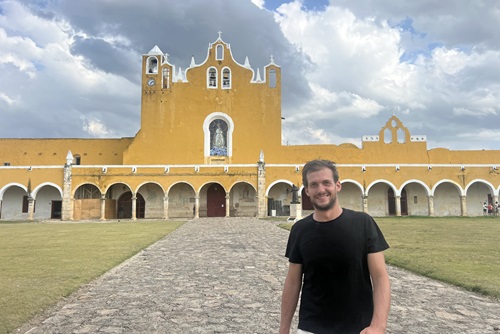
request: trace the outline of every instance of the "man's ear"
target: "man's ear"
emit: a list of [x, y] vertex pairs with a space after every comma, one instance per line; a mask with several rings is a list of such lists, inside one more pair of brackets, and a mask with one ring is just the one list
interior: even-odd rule
[[337, 181], [336, 187], [338, 192], [339, 191], [340, 191], [342, 187], [341, 182], [339, 181]]
[[307, 196], [309, 197], [308, 188], [306, 187], [304, 187], [304, 191]]

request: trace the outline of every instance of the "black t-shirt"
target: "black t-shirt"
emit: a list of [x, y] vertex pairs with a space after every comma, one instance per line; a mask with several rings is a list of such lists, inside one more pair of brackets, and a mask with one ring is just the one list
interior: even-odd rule
[[357, 334], [371, 323], [373, 312], [373, 301], [371, 281], [367, 261], [367, 255], [385, 250], [389, 247], [382, 233], [372, 217], [365, 213], [354, 211], [344, 208], [342, 214], [337, 218], [328, 222], [316, 222], [311, 215], [295, 223], [290, 233], [285, 256], [289, 258], [289, 262], [302, 264], [303, 275], [303, 282], [299, 316], [299, 329], [320, 334], [326, 333]]

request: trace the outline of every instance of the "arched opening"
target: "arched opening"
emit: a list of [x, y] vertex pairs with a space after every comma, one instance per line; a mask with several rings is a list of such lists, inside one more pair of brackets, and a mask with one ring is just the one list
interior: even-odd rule
[[[129, 191], [124, 193], [119, 197], [118, 202], [118, 219], [132, 219], [132, 193]], [[142, 195], [137, 194], [136, 199], [136, 218], [140, 219], [145, 217], [145, 201]]]
[[223, 60], [224, 56], [224, 54], [223, 45], [220, 44], [216, 46], [216, 60]]
[[225, 203], [226, 193], [224, 189], [221, 185], [217, 183], [213, 183], [208, 187], [207, 192], [207, 217], [225, 217], [226, 213]]
[[208, 69], [207, 86], [210, 88], [216, 88], [217, 86], [217, 69], [215, 68], [210, 68]]
[[241, 182], [233, 186], [230, 192], [230, 217], [253, 217], [257, 215], [258, 208], [257, 207], [256, 192], [255, 188], [251, 185], [245, 182]]
[[224, 68], [222, 74], [222, 88], [223, 88], [227, 89], [231, 87], [231, 72], [229, 68]]

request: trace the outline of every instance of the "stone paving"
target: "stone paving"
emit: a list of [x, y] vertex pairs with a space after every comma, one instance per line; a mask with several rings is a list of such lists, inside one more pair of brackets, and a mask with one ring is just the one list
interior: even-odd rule
[[[277, 333], [279, 324], [281, 291], [287, 268], [287, 259], [283, 257], [288, 231], [278, 228], [276, 222], [259, 220], [255, 218], [207, 218], [189, 221], [169, 235], [94, 281], [85, 286], [38, 318], [18, 329], [15, 333], [172, 333]], [[500, 302], [391, 267], [392, 303], [387, 333], [421, 334], [426, 333], [500, 333]]]

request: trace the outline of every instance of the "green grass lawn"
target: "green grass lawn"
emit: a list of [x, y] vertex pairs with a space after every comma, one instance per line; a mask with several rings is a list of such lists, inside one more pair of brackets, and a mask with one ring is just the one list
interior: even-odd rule
[[142, 221], [136, 222], [78, 223], [0, 223], [0, 334], [9, 333], [62, 298], [72, 293], [82, 285], [96, 278], [166, 235], [180, 226], [182, 222], [155, 221], [151, 222]]
[[[500, 299], [500, 217], [381, 217], [376, 220], [391, 247], [385, 253], [387, 263], [420, 274], [465, 288], [472, 291], [495, 297]], [[292, 224], [281, 224], [285, 228], [290, 228]]]

